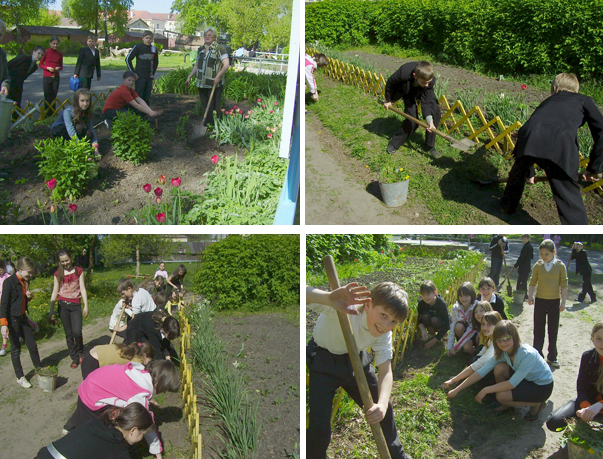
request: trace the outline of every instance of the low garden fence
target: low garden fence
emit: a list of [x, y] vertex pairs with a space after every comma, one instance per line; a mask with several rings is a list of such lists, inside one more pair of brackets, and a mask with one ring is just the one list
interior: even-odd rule
[[[476, 106], [467, 111], [460, 100], [450, 103], [444, 94], [438, 100], [439, 104], [444, 107], [445, 111], [442, 115], [439, 127], [448, 134], [456, 132], [462, 135], [461, 128], [469, 133], [467, 137], [471, 140], [480, 141], [484, 140], [484, 149], [494, 148], [506, 159], [510, 159], [515, 145], [512, 139], [512, 134], [523, 126], [518, 120], [510, 126], [505, 126], [501, 118], [497, 116], [488, 121], [480, 107]], [[359, 87], [366, 93], [379, 97], [384, 97], [386, 80], [383, 74], [362, 69], [354, 65], [331, 58], [324, 70], [327, 76], [337, 81], [341, 81], [345, 84]], [[586, 193], [596, 189], [599, 194], [603, 194], [603, 178], [583, 188], [581, 192]], [[584, 158], [580, 152], [580, 167], [585, 167], [588, 162], [588, 158]], [[309, 55], [315, 55], [318, 51], [313, 48], [308, 48], [304, 51]], [[474, 126], [471, 120], [476, 121], [476, 116], [481, 126]]]

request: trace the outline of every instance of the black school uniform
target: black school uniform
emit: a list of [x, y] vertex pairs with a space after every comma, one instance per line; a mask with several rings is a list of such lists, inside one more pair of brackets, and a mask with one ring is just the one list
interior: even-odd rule
[[435, 338], [439, 340], [443, 338], [449, 330], [451, 321], [447, 304], [439, 294], [433, 306], [431, 306], [421, 299], [418, 304], [418, 313], [419, 323], [422, 323], [426, 327], [433, 327], [436, 332]]
[[[501, 316], [503, 320], [507, 320], [507, 317], [504, 311], [504, 301], [500, 296], [493, 293], [492, 296], [490, 303], [494, 311], [498, 311]], [[481, 294], [478, 294], [476, 298], [477, 301], [481, 301]]]
[[78, 75], [83, 88], [90, 89], [92, 80], [95, 70], [99, 79], [101, 76], [100, 55], [99, 50], [91, 48], [87, 46], [81, 48], [79, 51], [78, 57], [74, 74]]
[[[154, 75], [158, 67], [158, 51], [155, 45], [146, 46], [143, 42], [134, 46], [126, 57], [126, 63], [129, 71], [134, 71], [139, 77], [135, 83], [135, 92], [148, 104], [150, 104], [150, 98], [153, 85]], [[133, 61], [136, 57], [136, 65], [134, 68]]]
[[494, 235], [491, 241], [489, 249], [491, 250], [491, 267], [490, 271], [488, 275], [494, 282], [496, 286], [498, 286], [503, 263], [503, 248], [498, 243], [499, 239], [503, 241], [503, 247], [506, 241], [505, 236]]
[[579, 252], [575, 249], [573, 249], [570, 258], [570, 263], [574, 258], [576, 261], [576, 274], [581, 274], [583, 278], [582, 289], [577, 299], [582, 302], [588, 293], [592, 303], [596, 301], [596, 296], [591, 282], [592, 268], [588, 261], [587, 253], [584, 249]]
[[524, 126], [519, 130], [517, 142], [514, 150], [515, 162], [509, 174], [509, 179], [501, 201], [501, 209], [508, 213], [514, 213], [519, 204], [530, 169], [536, 164], [546, 172], [562, 224], [589, 224], [578, 181], [579, 153], [577, 130], [587, 122], [594, 141], [586, 171], [600, 174], [603, 170], [603, 117], [592, 98], [576, 93], [561, 91], [551, 96], [541, 103]]
[[[434, 89], [436, 78], [434, 77], [427, 88], [415, 85], [416, 81], [413, 75], [417, 62], [411, 62], [401, 66], [387, 81], [385, 89], [385, 102], [395, 102], [403, 98], [405, 107], [404, 112], [415, 118], [418, 118], [417, 103], [418, 99], [421, 104], [422, 115], [426, 120], [428, 116], [433, 116], [433, 123], [437, 127], [441, 119], [441, 113]], [[402, 124], [401, 128], [396, 132], [390, 141], [390, 145], [397, 149], [402, 146], [417, 128], [417, 124], [405, 119]], [[436, 133], [426, 131], [426, 146], [430, 149], [435, 147]]]
[[10, 77], [10, 82], [8, 98], [16, 102], [19, 107], [21, 107], [22, 96], [24, 81], [39, 68], [38, 67], [37, 63], [33, 60], [32, 55], [27, 55], [23, 54], [23, 55], [18, 56], [8, 62], [8, 70]]
[[516, 289], [520, 291], [524, 291], [527, 292], [527, 282], [531, 272], [532, 260], [534, 256], [533, 245], [528, 241], [522, 248], [518, 259], [514, 266], [518, 272], [518, 277]]
[[148, 342], [154, 347], [156, 359], [165, 359], [166, 356], [174, 356], [176, 354], [169, 340], [163, 337], [158, 327], [157, 323], [153, 320], [152, 316], [155, 312], [152, 311], [136, 314], [134, 318], [127, 323], [126, 336], [125, 344], [130, 344], [134, 342], [140, 342], [144, 341]]

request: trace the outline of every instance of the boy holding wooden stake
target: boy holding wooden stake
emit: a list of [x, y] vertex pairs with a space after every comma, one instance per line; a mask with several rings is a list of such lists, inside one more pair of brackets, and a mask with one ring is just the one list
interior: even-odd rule
[[[392, 459], [408, 459], [397, 434], [392, 405], [389, 400], [393, 383], [391, 360], [393, 356], [392, 345], [392, 332], [396, 325], [403, 322], [408, 314], [408, 294], [395, 283], [385, 282], [377, 285], [369, 292], [354, 282], [329, 293], [306, 286], [306, 301], [308, 309], [320, 313], [313, 331], [313, 337], [307, 345], [307, 364], [310, 370], [309, 397], [310, 417], [306, 440], [306, 459], [325, 459], [331, 436], [330, 418], [335, 391], [341, 386], [358, 405], [362, 407], [362, 399], [358, 388], [337, 314], [338, 311], [348, 314], [364, 370], [372, 396], [375, 402], [372, 407], [364, 407], [366, 419], [371, 424], [380, 423]], [[365, 351], [372, 347], [379, 372], [378, 379], [371, 364], [373, 358]]]

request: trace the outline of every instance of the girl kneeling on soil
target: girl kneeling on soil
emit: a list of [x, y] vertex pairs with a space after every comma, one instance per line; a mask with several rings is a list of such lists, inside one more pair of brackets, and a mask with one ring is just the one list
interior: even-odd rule
[[[452, 308], [450, 330], [447, 345], [447, 353], [449, 357], [453, 357], [461, 347], [466, 352], [472, 354], [474, 350], [474, 345], [472, 338], [476, 333], [473, 327], [473, 309], [477, 303], [475, 289], [471, 283], [466, 282], [461, 285], [457, 291], [457, 301]], [[457, 341], [456, 346], [454, 343], [456, 337]]]
[[[78, 400], [76, 410], [64, 426], [64, 431], [70, 431], [91, 420], [98, 419], [102, 413], [112, 408], [112, 406], [123, 408], [135, 402], [141, 403], [147, 410], [150, 403], [154, 403], [151, 399], [153, 395], [165, 392], [177, 392], [179, 388], [179, 373], [174, 364], [168, 361], [155, 360], [144, 367], [140, 364], [131, 362], [126, 365], [111, 365], [99, 368], [90, 374], [78, 387]], [[157, 459], [162, 459], [162, 447], [155, 428], [144, 435], [149, 445], [149, 452], [155, 455]]]
[[116, 364], [124, 365], [131, 361], [145, 365], [154, 360], [155, 356], [154, 348], [148, 343], [132, 343], [128, 345], [124, 344], [115, 344], [99, 345], [94, 347], [86, 354], [81, 365], [82, 377], [84, 379], [95, 370], [104, 366]]
[[490, 302], [493, 310], [499, 312], [503, 320], [508, 320], [504, 310], [505, 305], [503, 300], [501, 296], [496, 295], [496, 284], [490, 277], [486, 277], [479, 281], [478, 288], [479, 293], [477, 296], [477, 300], [480, 301], [482, 300]]
[[[548, 315], [548, 339], [549, 343], [547, 361], [552, 367], [559, 368], [560, 364], [557, 359], [557, 338], [561, 311], [565, 310], [568, 282], [566, 267], [562, 261], [556, 258], [555, 243], [550, 239], [545, 239], [540, 245], [540, 258], [533, 268], [532, 275], [529, 285], [528, 298], [528, 305], [534, 305], [534, 336], [533, 345], [542, 357], [545, 334], [545, 328]], [[537, 285], [536, 298], [534, 301], [534, 290]]]
[[50, 459], [61, 457], [68, 459], [130, 459], [129, 446], [137, 443], [142, 440], [143, 436], [154, 430], [152, 414], [140, 403], [135, 402], [123, 408], [110, 407], [99, 419], [88, 421], [72, 431], [62, 438], [41, 449], [35, 459]]
[[[492, 340], [493, 332], [496, 324], [502, 320], [500, 314], [495, 311], [488, 311], [483, 316], [481, 320], [480, 336], [484, 343], [482, 348], [478, 355], [479, 359], [466, 368], [456, 376], [444, 382], [441, 387], [444, 391], [457, 382], [462, 381], [460, 385], [448, 392], [447, 397], [449, 400], [453, 399], [463, 390], [473, 384], [468, 382], [468, 378], [478, 370], [494, 356], [494, 348]], [[491, 385], [495, 383], [493, 377], [491, 382], [485, 385]], [[486, 302], [478, 302], [478, 307], [482, 303], [490, 304]]]
[[[65, 249], [58, 251], [58, 268], [54, 275], [54, 285], [50, 302], [49, 320], [53, 320], [55, 303], [58, 297], [58, 312], [64, 328], [67, 345], [72, 362], [70, 368], [75, 369], [81, 363], [84, 356], [82, 325], [83, 317], [87, 317], [89, 312], [85, 279], [82, 268], [73, 266], [71, 253]], [[82, 299], [84, 306], [82, 311]]]
[[80, 88], [75, 92], [73, 105], [63, 110], [59, 115], [57, 119], [52, 125], [50, 129], [52, 135], [56, 138], [62, 137], [66, 140], [79, 139], [87, 139], [92, 143], [97, 159], [100, 157], [97, 138], [93, 126], [93, 111], [91, 107], [91, 94], [89, 90], [84, 88]]
[[512, 407], [530, 406], [529, 412], [524, 416], [524, 420], [535, 421], [544, 408], [553, 390], [553, 375], [551, 370], [540, 354], [531, 346], [521, 342], [516, 326], [511, 321], [503, 320], [496, 325], [493, 334], [494, 357], [487, 362], [466, 380], [468, 386], [483, 378], [494, 369], [495, 384], [484, 388], [476, 395], [475, 399], [480, 405], [487, 394], [495, 394], [497, 402], [501, 404], [496, 408], [495, 415], [501, 414]]
[[126, 332], [126, 344], [137, 342], [149, 342], [153, 347], [155, 351], [155, 358], [171, 360], [172, 357], [177, 355], [170, 341], [176, 338], [180, 335], [180, 330], [178, 321], [172, 317], [163, 309], [159, 309], [153, 312], [146, 312], [138, 314], [124, 327], [115, 326], [115, 329], [119, 331], [125, 328]]
[[583, 353], [581, 360], [577, 384], [577, 398], [569, 401], [564, 406], [553, 412], [547, 421], [547, 427], [552, 431], [556, 431], [567, 426], [567, 419], [577, 416], [587, 422], [594, 420], [599, 422], [603, 422], [603, 413], [602, 415], [603, 405], [603, 321], [598, 321], [594, 326], [591, 333], [591, 338], [594, 348]]

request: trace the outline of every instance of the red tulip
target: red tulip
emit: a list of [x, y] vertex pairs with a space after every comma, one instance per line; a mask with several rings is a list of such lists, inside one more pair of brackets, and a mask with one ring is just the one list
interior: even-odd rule
[[212, 156], [211, 161], [212, 163], [217, 164], [218, 160], [219, 162], [219, 157], [217, 155], [213, 155], [215, 156]]
[[143, 185], [143, 190], [147, 193], [149, 193], [150, 192], [152, 188], [151, 184], [147, 183], [148, 184]]
[[164, 175], [160, 175], [158, 179], [158, 182], [163, 185], [166, 183], [166, 177]]
[[527, 88], [528, 87], [524, 84], [522, 84], [521, 87], [522, 90], [526, 90]]
[[248, 119], [249, 117], [249, 115], [245, 115], [245, 118]]
[[278, 106], [278, 102], [275, 102], [274, 105], [277, 106]]
[[257, 101], [258, 103], [262, 101], [262, 100], [258, 98]]
[[266, 105], [262, 105], [262, 108], [266, 108]]
[[155, 195], [158, 197], [160, 197], [162, 195], [163, 191], [160, 187], [157, 187], [154, 191]]
[[239, 109], [238, 108], [238, 106], [236, 105], [232, 108], [235, 110]]
[[179, 178], [173, 178], [172, 181], [172, 186], [177, 187], [179, 187], [181, 184], [181, 178], [177, 177]]
[[272, 134], [268, 134], [267, 136], [268, 138], [272, 138]]
[[70, 204], [69, 206], [69, 210], [72, 212], [76, 212], [77, 210], [77, 205], [75, 204]]
[[158, 214], [155, 216], [157, 221], [160, 223], [161, 223], [165, 222], [166, 218], [166, 215], [163, 211], [162, 213]]
[[47, 182], [46, 183], [47, 187], [51, 190], [55, 189], [57, 184], [57, 180], [54, 178], [53, 178]]
[[442, 261], [438, 262], [441, 264], [444, 262]]
[[270, 112], [272, 115], [273, 111], [274, 110], [270, 110], [269, 114]]

